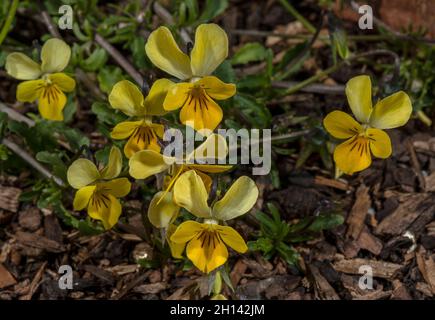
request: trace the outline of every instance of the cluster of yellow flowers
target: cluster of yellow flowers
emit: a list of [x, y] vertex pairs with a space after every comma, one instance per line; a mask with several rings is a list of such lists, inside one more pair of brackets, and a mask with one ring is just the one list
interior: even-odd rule
[[[222, 173], [232, 168], [228, 165], [216, 165], [193, 163], [192, 159], [199, 160], [212, 157], [216, 159], [227, 156], [228, 148], [225, 139], [213, 132], [223, 119], [222, 108], [213, 100], [222, 100], [232, 97], [236, 91], [235, 85], [225, 83], [211, 74], [228, 57], [228, 41], [226, 33], [217, 24], [202, 24], [196, 29], [195, 42], [189, 56], [179, 49], [169, 29], [162, 26], [151, 33], [145, 46], [146, 53], [155, 66], [180, 80], [177, 84], [167, 78], [155, 81], [146, 97], [136, 85], [126, 79], [116, 83], [110, 93], [108, 99], [111, 106], [127, 115], [129, 119], [116, 125], [111, 132], [111, 138], [119, 140], [128, 139], [124, 147], [124, 155], [129, 161], [129, 175], [136, 179], [144, 179], [157, 174], [165, 175], [162, 190], [155, 194], [148, 207], [148, 219], [157, 228], [163, 228], [173, 256], [180, 259], [184, 251], [196, 267], [205, 273], [209, 273], [225, 263], [228, 257], [227, 245], [240, 253], [247, 251], [247, 244], [235, 229], [225, 225], [226, 221], [240, 216], [250, 211], [258, 199], [258, 190], [253, 180], [245, 176], [239, 177], [219, 200], [209, 199], [212, 186], [212, 179], [209, 174]], [[383, 130], [405, 125], [412, 111], [410, 99], [404, 92], [399, 92], [380, 101], [372, 108], [370, 77], [360, 76], [352, 79], [347, 83], [346, 92], [351, 109], [359, 123], [346, 113], [339, 111], [331, 112], [324, 120], [324, 125], [328, 132], [336, 138], [347, 140], [336, 147], [334, 157], [337, 166], [342, 172], [350, 174], [367, 168], [371, 162], [371, 153], [378, 158], [387, 158], [392, 152], [390, 139]], [[49, 39], [41, 49], [41, 65], [21, 53], [11, 53], [6, 59], [6, 70], [12, 76], [23, 81], [17, 87], [17, 101], [32, 102], [38, 100], [39, 111], [42, 117], [49, 120], [63, 120], [63, 109], [66, 103], [65, 93], [74, 90], [75, 81], [62, 72], [68, 64], [71, 53], [70, 47], [60, 39]], [[123, 210], [119, 200], [130, 192], [131, 184], [127, 178], [118, 178], [122, 169], [123, 155], [117, 147], [112, 147], [107, 165], [98, 167], [92, 161], [82, 158], [74, 161], [68, 169], [67, 178], [70, 185], [77, 190], [73, 204], [74, 210], [87, 209], [89, 217], [101, 221], [105, 229], [111, 229], [117, 222]], [[190, 154], [186, 154], [180, 159], [163, 155], [159, 141], [164, 135], [164, 125], [153, 122], [153, 117], [161, 116], [180, 108], [179, 121], [206, 135], [207, 139]], [[180, 209], [184, 208], [199, 219], [175, 225]], [[222, 147], [214, 156], [206, 153], [210, 145]]]

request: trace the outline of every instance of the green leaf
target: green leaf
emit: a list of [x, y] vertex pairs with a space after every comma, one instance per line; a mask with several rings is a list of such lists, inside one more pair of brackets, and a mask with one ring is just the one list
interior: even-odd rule
[[86, 71], [95, 71], [101, 68], [106, 64], [108, 57], [107, 52], [102, 48], [98, 48], [93, 51], [91, 55], [80, 63], [81, 67]]
[[228, 0], [206, 0], [205, 4], [204, 9], [199, 19], [198, 23], [203, 23], [208, 21], [211, 20], [225, 11], [228, 6]]
[[127, 116], [119, 112], [117, 112], [106, 104], [107, 103], [99, 102], [94, 102], [91, 108], [92, 112], [96, 115], [99, 121], [106, 123], [112, 126], [113, 126], [118, 123], [127, 119]]
[[228, 60], [225, 60], [214, 72], [213, 74], [221, 80], [227, 83], [235, 83], [236, 81], [236, 77], [235, 72], [231, 64]]
[[313, 223], [311, 223], [307, 230], [311, 231], [316, 232], [323, 230], [331, 229], [343, 224], [344, 220], [344, 216], [337, 214], [331, 214], [327, 215], [320, 215], [315, 219]]
[[116, 83], [124, 79], [123, 73], [121, 69], [119, 67], [115, 66], [106, 66], [99, 71], [97, 77], [99, 83], [100, 89], [104, 92], [109, 94]]
[[61, 153], [56, 153], [45, 151], [41, 151], [36, 154], [36, 159], [41, 162], [48, 164], [51, 166], [51, 170], [54, 175], [60, 178], [65, 181], [66, 181], [66, 173], [67, 169], [62, 158], [63, 154]]
[[239, 93], [234, 96], [234, 103], [235, 107], [239, 109], [252, 125], [252, 127], [259, 128], [259, 129], [266, 128], [269, 126], [271, 119], [271, 115], [265, 104], [254, 97], [246, 94]]
[[267, 55], [267, 51], [265, 47], [259, 43], [255, 42], [256, 43], [248, 43], [246, 44], [235, 53], [231, 60], [232, 65], [251, 63], [249, 62], [261, 61], [265, 59]]

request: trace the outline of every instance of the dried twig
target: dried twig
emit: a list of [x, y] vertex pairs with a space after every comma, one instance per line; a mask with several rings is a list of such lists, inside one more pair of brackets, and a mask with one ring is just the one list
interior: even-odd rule
[[47, 11], [43, 10], [41, 14], [42, 16], [42, 20], [47, 27], [48, 30], [53, 37], [57, 38], [62, 39], [62, 37], [59, 32], [57, 28], [53, 22], [50, 16]]

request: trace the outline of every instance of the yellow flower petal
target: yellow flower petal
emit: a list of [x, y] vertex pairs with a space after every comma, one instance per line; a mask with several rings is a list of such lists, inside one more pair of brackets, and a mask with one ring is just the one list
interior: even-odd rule
[[196, 236], [203, 230], [203, 228], [202, 224], [195, 221], [187, 221], [180, 224], [170, 238], [174, 243], [180, 244], [184, 244], [186, 243]]
[[370, 77], [365, 75], [361, 75], [351, 79], [347, 82], [345, 90], [349, 105], [354, 115], [359, 122], [364, 123], [368, 123], [372, 109], [372, 105], [371, 82]]
[[349, 115], [341, 111], [333, 111], [324, 118], [323, 123], [327, 131], [334, 137], [340, 139], [347, 139], [361, 132], [362, 128], [360, 124], [353, 118]]
[[[211, 193], [210, 192], [212, 185], [213, 181], [211, 177], [204, 173], [198, 170], [195, 170], [195, 172], [199, 175], [203, 182], [206, 189], [207, 193]], [[190, 168], [190, 170], [194, 168], [187, 167], [188, 171]]]
[[41, 50], [41, 62], [42, 60], [41, 68], [42, 72], [47, 73], [54, 73], [62, 71], [68, 65], [70, 58], [71, 50], [68, 44], [61, 40], [56, 38], [53, 38], [46, 41]]
[[122, 169], [122, 156], [121, 151], [115, 146], [111, 148], [107, 165], [101, 172], [101, 177], [104, 179], [112, 179], [118, 176], [120, 173]]
[[208, 273], [212, 271], [222, 265], [227, 261], [228, 255], [228, 251], [225, 245], [215, 232], [202, 231], [203, 233], [195, 237], [187, 243], [186, 252], [187, 256], [198, 269], [205, 273]]
[[189, 163], [188, 168], [198, 171], [201, 171], [207, 173], [222, 173], [231, 169], [232, 169], [233, 166], [231, 165], [209, 165], [203, 164], [205, 165], [199, 164], [190, 164]]
[[17, 79], [22, 80], [30, 80], [37, 79], [41, 74], [40, 66], [35, 62], [27, 56], [21, 53], [17, 52], [13, 52], [6, 57], [6, 62], [5, 67], [8, 74]]
[[168, 169], [169, 167], [175, 160], [174, 158], [165, 157], [159, 153], [152, 150], [144, 150], [136, 153], [130, 158], [129, 165], [129, 172], [132, 177], [136, 179], [145, 179], [153, 175], [164, 171]]
[[125, 139], [131, 136], [137, 127], [141, 126], [143, 123], [142, 119], [138, 121], [124, 121], [119, 123], [112, 129], [111, 136], [113, 139], [120, 140]]
[[383, 158], [383, 159], [387, 158], [391, 155], [392, 151], [391, 141], [387, 133], [379, 129], [369, 128], [367, 131], [367, 136], [370, 142], [370, 149], [374, 156], [378, 158]]
[[198, 146], [192, 153], [186, 156], [186, 162], [189, 163], [194, 161], [201, 163], [205, 163], [209, 159], [216, 159], [215, 163], [217, 163], [219, 159], [225, 159], [228, 153], [228, 148], [226, 140], [222, 135], [216, 134], [210, 134], [205, 141]]
[[207, 203], [208, 195], [206, 188], [200, 176], [196, 174], [195, 170], [191, 170], [184, 173], [179, 177], [175, 183], [173, 191], [174, 195], [174, 200], [176, 204], [184, 208], [190, 212], [194, 215], [200, 218], [211, 218], [211, 211]]
[[73, 162], [67, 171], [67, 178], [68, 182], [73, 188], [78, 189], [82, 188], [94, 182], [100, 178], [100, 174], [97, 169], [94, 163], [86, 159], [78, 159]]
[[146, 54], [153, 64], [162, 70], [182, 80], [191, 78], [192, 76], [189, 57], [180, 50], [173, 37], [170, 31], [167, 27], [162, 26], [151, 33], [145, 46]]
[[56, 84], [56, 85], [61, 91], [66, 92], [70, 92], [74, 90], [75, 86], [75, 80], [72, 78], [63, 73], [55, 73], [49, 75], [49, 79], [50, 79], [52, 83]]
[[188, 125], [192, 127], [197, 131], [205, 129], [208, 129], [212, 131], [218, 126], [221, 121], [223, 117], [223, 112], [219, 105], [214, 102], [208, 95], [202, 95], [198, 97], [194, 97], [184, 105], [180, 112], [180, 120], [182, 124]]
[[258, 188], [253, 180], [246, 176], [242, 176], [236, 180], [226, 193], [224, 197], [215, 203], [212, 209], [213, 218], [226, 221], [242, 215], [248, 212], [256, 203], [258, 196]]
[[154, 226], [158, 228], [167, 228], [173, 220], [175, 220], [179, 213], [180, 207], [175, 204], [173, 200], [173, 193], [169, 192], [160, 191], [154, 195], [150, 203], [148, 210], [148, 217], [151, 223]]
[[139, 151], [147, 149], [152, 150], [156, 152], [160, 152], [160, 146], [157, 141], [157, 137], [155, 133], [152, 128], [146, 125], [143, 125], [136, 128], [125, 145], [124, 148], [124, 153], [127, 158], [131, 158], [133, 155]]
[[74, 210], [78, 211], [83, 209], [88, 206], [89, 201], [93, 194], [96, 188], [95, 184], [92, 186], [88, 186], [80, 188], [76, 193], [73, 202], [73, 206]]
[[195, 84], [199, 84], [205, 88], [207, 94], [212, 98], [218, 100], [222, 100], [227, 99], [233, 96], [236, 92], [236, 86], [233, 84], [228, 84], [223, 82], [216, 77], [212, 76], [207, 76], [197, 81]]
[[42, 117], [48, 120], [57, 121], [63, 121], [63, 110], [65, 106], [67, 99], [65, 95], [55, 84], [44, 87], [41, 93], [38, 104], [38, 108], [40, 113]]
[[160, 79], [155, 81], [150, 90], [147, 97], [145, 99], [144, 103], [146, 110], [146, 115], [153, 115], [158, 116], [163, 115], [168, 112], [163, 108], [163, 104], [169, 89], [174, 86], [173, 82], [167, 79]]
[[240, 253], [245, 253], [248, 249], [246, 243], [239, 233], [234, 229], [232, 227], [226, 226], [222, 226], [218, 225], [215, 227], [221, 238], [225, 243], [227, 245], [236, 251]]
[[349, 139], [337, 146], [334, 152], [334, 160], [338, 168], [345, 173], [350, 174], [363, 170], [370, 166], [371, 162], [371, 157], [369, 147], [369, 140], [363, 137], [354, 136], [353, 138]]
[[170, 111], [175, 110], [183, 106], [186, 102], [189, 97], [189, 94], [192, 88], [193, 88], [193, 84], [189, 83], [177, 83], [170, 87], [164, 100], [163, 106], [165, 110]]
[[106, 230], [111, 229], [118, 221], [122, 211], [122, 207], [118, 199], [113, 196], [114, 195], [103, 193], [94, 193], [94, 195], [91, 199], [88, 206], [88, 214], [91, 218], [102, 221], [103, 225]]
[[112, 107], [120, 110], [127, 115], [132, 116], [137, 116], [144, 115], [146, 111], [144, 105], [144, 98], [141, 92], [138, 87], [131, 82], [127, 80], [123, 80], [118, 82], [113, 86], [112, 90], [109, 95], [109, 102]]
[[44, 80], [31, 80], [29, 81], [25, 81], [18, 84], [17, 88], [16, 97], [18, 101], [23, 102], [32, 102], [39, 98], [43, 90], [44, 90], [45, 82]]
[[389, 129], [399, 127], [405, 125], [408, 121], [411, 115], [412, 111], [412, 104], [410, 99], [408, 95], [403, 91], [399, 91], [379, 101], [375, 106], [372, 114], [370, 118], [370, 126], [380, 129]]
[[173, 242], [170, 238], [177, 228], [175, 225], [171, 224], [172, 225], [169, 225], [166, 231], [166, 239], [170, 248], [172, 256], [177, 259], [182, 259], [183, 257], [182, 255], [184, 251], [186, 244], [184, 243], [177, 243]]
[[112, 195], [117, 198], [120, 198], [125, 196], [130, 192], [131, 188], [131, 184], [127, 178], [118, 178], [110, 181], [98, 183], [98, 188], [99, 192], [107, 193]]
[[195, 43], [191, 53], [191, 67], [194, 76], [205, 76], [209, 75], [225, 60], [228, 55], [228, 39], [224, 30], [215, 24], [202, 24], [196, 29], [195, 38]]

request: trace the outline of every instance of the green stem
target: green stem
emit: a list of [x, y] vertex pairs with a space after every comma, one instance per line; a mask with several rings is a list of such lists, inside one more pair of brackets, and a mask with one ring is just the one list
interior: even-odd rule
[[11, 25], [15, 16], [16, 10], [18, 6], [19, 2], [19, 0], [13, 0], [9, 10], [8, 14], [6, 18], [5, 24], [4, 24], [0, 33], [0, 45], [1, 45], [4, 39], [5, 39]]
[[298, 12], [291, 4], [286, 1], [288, 0], [280, 0], [280, 2], [291, 15], [303, 24], [303, 25], [309, 32], [314, 33], [316, 32], [316, 28]]

